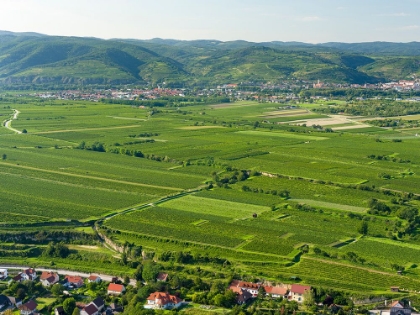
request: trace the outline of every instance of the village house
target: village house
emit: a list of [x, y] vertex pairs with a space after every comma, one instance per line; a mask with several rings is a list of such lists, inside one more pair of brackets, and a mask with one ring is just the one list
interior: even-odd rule
[[237, 280], [233, 280], [230, 285], [230, 288], [235, 287], [243, 289], [252, 294], [253, 297], [256, 297], [258, 294], [259, 289], [261, 285], [257, 283], [247, 282]]
[[90, 283], [94, 282], [96, 283], [100, 283], [102, 280], [99, 276], [95, 275], [90, 275], [88, 278], [88, 282]]
[[304, 300], [304, 293], [311, 290], [311, 287], [298, 284], [293, 284], [290, 289], [290, 291], [288, 297], [289, 300], [297, 301], [298, 303], [302, 303]]
[[264, 290], [265, 290], [267, 296], [271, 296], [273, 298], [278, 298], [282, 297], [282, 298], [286, 297], [288, 292], [288, 288], [287, 287], [271, 286], [264, 286]]
[[40, 282], [41, 282], [43, 286], [49, 287], [59, 282], [59, 277], [57, 273], [43, 271], [40, 277]]
[[184, 300], [182, 300], [176, 296], [161, 292], [156, 292], [151, 294], [150, 294], [148, 298], [147, 299], [147, 304], [143, 306], [146, 309], [171, 309], [178, 308], [182, 305], [183, 301]]
[[236, 294], [236, 303], [240, 305], [244, 304], [245, 303], [249, 300], [253, 298], [252, 294], [250, 293], [246, 290], [237, 286], [231, 286], [228, 288]]
[[11, 303], [8, 297], [4, 295], [0, 295], [0, 310], [2, 310], [2, 309], [7, 307], [11, 305]]
[[31, 300], [26, 303], [20, 306], [19, 305], [20, 314], [23, 315], [31, 315], [35, 313], [36, 311], [37, 306], [38, 306], [36, 302], [32, 300]]
[[390, 315], [411, 315], [411, 307], [405, 307], [403, 303], [399, 301], [394, 301], [390, 306]]
[[108, 295], [121, 295], [125, 292], [125, 288], [124, 285], [117, 284], [113, 283], [109, 283], [108, 290], [107, 289]]
[[80, 311], [80, 315], [97, 315], [99, 314], [99, 310], [98, 309], [94, 304], [91, 303], [86, 306]]
[[22, 301], [21, 299], [9, 296], [8, 297], [8, 298], [12, 306], [18, 307], [22, 305]]
[[31, 268], [27, 269], [26, 269], [21, 273], [23, 280], [28, 280], [32, 281], [36, 279], [37, 277], [37, 275], [35, 269]]
[[67, 287], [68, 288], [78, 288], [82, 286], [83, 286], [84, 282], [83, 283], [83, 278], [79, 276], [65, 276], [64, 283], [63, 281], [63, 286]]
[[0, 280], [3, 280], [7, 278], [8, 276], [8, 270], [6, 269], [0, 269]]

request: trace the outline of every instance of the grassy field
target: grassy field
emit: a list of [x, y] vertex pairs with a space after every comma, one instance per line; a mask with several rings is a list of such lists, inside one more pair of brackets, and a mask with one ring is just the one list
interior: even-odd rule
[[[47, 225], [55, 221], [89, 222], [108, 217], [103, 223], [115, 241], [135, 243], [158, 254], [164, 251], [184, 251], [230, 260], [247, 273], [273, 280], [285, 280], [297, 275], [307, 283], [369, 293], [387, 290], [390, 284], [416, 288], [420, 283], [420, 272], [417, 268], [420, 240], [417, 236], [417, 227], [410, 233], [408, 220], [401, 213], [420, 206], [414, 194], [420, 194], [420, 162], [417, 150], [420, 139], [404, 131], [390, 130], [374, 127], [328, 132], [313, 128], [309, 120], [329, 117], [310, 112], [324, 103], [304, 104], [297, 110], [281, 111], [273, 104], [248, 101], [214, 105], [193, 105], [150, 109], [124, 105], [63, 101], [42, 101], [29, 99], [21, 104], [4, 100], [0, 115], [7, 120], [16, 108], [21, 113], [12, 122], [12, 127], [29, 133], [16, 134], [5, 128], [0, 128], [0, 161], [1, 191], [0, 223], [3, 227], [24, 229], [31, 224]], [[390, 208], [388, 213], [371, 212], [372, 199]], [[390, 265], [397, 264], [407, 267], [405, 275], [398, 278]], [[362, 238], [359, 229], [363, 221], [368, 222], [368, 233]], [[79, 224], [75, 231], [93, 234], [92, 228]], [[72, 249], [90, 252], [98, 250], [74, 245]], [[308, 121], [308, 127], [297, 126], [295, 122], [301, 119]], [[347, 252], [352, 252], [363, 259], [350, 260]], [[363, 274], [367, 281], [360, 283], [357, 274]], [[108, 250], [98, 251], [104, 255], [110, 255]], [[141, 152], [137, 158], [133, 152]]]

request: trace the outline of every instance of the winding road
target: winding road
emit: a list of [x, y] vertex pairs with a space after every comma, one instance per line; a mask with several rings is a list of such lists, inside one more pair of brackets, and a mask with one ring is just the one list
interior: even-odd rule
[[18, 134], [22, 134], [22, 132], [16, 129], [11, 126], [12, 121], [17, 119], [19, 114], [21, 112], [15, 109], [14, 108], [14, 113], [12, 117], [11, 118], [3, 122], [4, 127]]

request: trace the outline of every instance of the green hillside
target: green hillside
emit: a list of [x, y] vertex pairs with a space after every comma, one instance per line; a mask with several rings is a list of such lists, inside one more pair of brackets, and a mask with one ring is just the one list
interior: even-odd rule
[[[2, 32], [0, 36], [0, 84], [89, 84], [166, 83], [170, 86], [202, 84], [238, 83], [243, 81], [266, 82], [279, 82], [283, 80], [295, 79], [360, 84], [407, 78], [414, 74], [419, 74], [420, 57], [412, 56], [383, 56], [387, 51], [398, 52], [398, 45], [393, 43], [372, 43], [348, 45], [337, 43], [318, 45], [290, 42], [251, 43], [244, 41], [225, 42], [204, 40], [184, 41], [155, 39], [146, 41], [134, 40], [104, 40], [93, 38], [59, 37], [28, 33], [21, 34]], [[412, 55], [417, 43], [401, 44], [400, 49], [402, 54]], [[367, 55], [364, 51], [377, 53]]]

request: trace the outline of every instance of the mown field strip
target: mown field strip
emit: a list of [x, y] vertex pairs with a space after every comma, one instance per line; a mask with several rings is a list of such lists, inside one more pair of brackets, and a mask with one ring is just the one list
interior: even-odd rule
[[181, 191], [184, 189], [178, 188], [170, 187], [154, 185], [144, 184], [126, 181], [105, 178], [87, 175], [83, 175], [64, 172], [50, 170], [42, 169], [34, 167], [20, 165], [16, 165], [9, 163], [4, 162], [0, 162], [1, 165], [5, 165], [10, 167], [19, 168], [38, 171], [48, 173], [64, 175], [73, 177], [93, 179], [96, 180], [110, 182], [125, 184], [142, 187], [146, 187], [157, 188], [175, 191]]
[[49, 134], [54, 133], [71, 132], [90, 131], [107, 130], [122, 129], [137, 128], [141, 126], [139, 125], [132, 125], [128, 126], [123, 126], [109, 127], [89, 128], [72, 129], [64, 130], [57, 130], [47, 131], [35, 132], [31, 134]]

